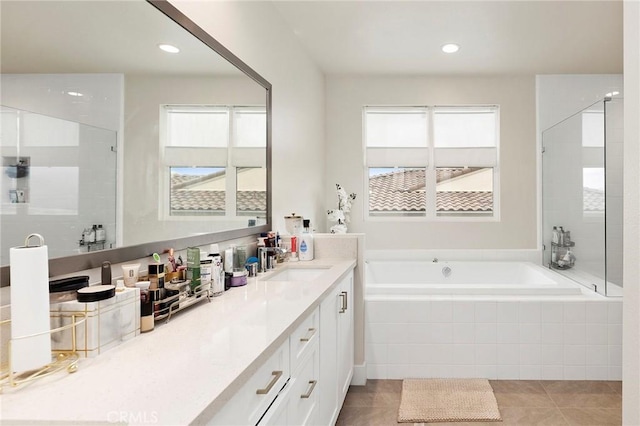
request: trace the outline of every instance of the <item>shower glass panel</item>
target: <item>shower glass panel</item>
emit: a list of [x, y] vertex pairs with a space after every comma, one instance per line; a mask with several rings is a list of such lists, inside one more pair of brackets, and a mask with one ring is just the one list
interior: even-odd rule
[[543, 239], [544, 251], [543, 264], [603, 294], [611, 296], [621, 295], [622, 279], [622, 98], [611, 99], [607, 98], [580, 111], [542, 132], [543, 153], [542, 157]]

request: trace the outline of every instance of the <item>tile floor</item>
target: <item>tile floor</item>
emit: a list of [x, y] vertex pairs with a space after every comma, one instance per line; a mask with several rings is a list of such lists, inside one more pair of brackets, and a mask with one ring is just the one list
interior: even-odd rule
[[[496, 425], [586, 425], [602, 426], [622, 424], [622, 383], [606, 381], [532, 381], [490, 380], [504, 422], [486, 422], [487, 426]], [[402, 380], [368, 380], [367, 386], [351, 386], [337, 421], [337, 426], [373, 426], [396, 425], [402, 385]], [[429, 425], [440, 425], [444, 426], [463, 425], [479, 426], [478, 422], [471, 423], [429, 423]]]

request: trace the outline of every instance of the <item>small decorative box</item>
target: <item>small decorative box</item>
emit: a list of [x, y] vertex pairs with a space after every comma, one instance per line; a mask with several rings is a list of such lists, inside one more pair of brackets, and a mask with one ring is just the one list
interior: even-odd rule
[[[136, 288], [125, 288], [124, 291], [116, 292], [114, 297], [102, 301], [83, 303], [76, 300], [50, 304], [50, 311], [51, 329], [58, 328], [72, 323], [73, 316], [76, 315], [76, 322], [80, 322], [86, 314], [86, 320], [76, 326], [76, 349], [80, 356], [87, 357], [94, 357], [107, 350], [119, 344], [140, 334], [140, 290]], [[52, 334], [52, 350], [72, 351], [72, 329], [70, 328]]]

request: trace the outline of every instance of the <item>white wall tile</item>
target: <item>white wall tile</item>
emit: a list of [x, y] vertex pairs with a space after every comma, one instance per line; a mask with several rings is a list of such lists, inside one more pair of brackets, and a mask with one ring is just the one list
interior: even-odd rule
[[496, 328], [498, 326], [494, 323], [475, 323], [475, 343], [479, 344], [496, 343], [497, 336], [496, 335], [497, 332]]
[[428, 328], [429, 336], [429, 341], [426, 343], [434, 343], [438, 344], [447, 343], [453, 343], [453, 323], [440, 323], [438, 324], [430, 324]]
[[519, 365], [520, 361], [520, 348], [519, 344], [496, 344], [497, 361], [497, 365]]
[[564, 319], [563, 308], [563, 302], [546, 302], [542, 304], [542, 323], [562, 323]]
[[604, 366], [589, 366], [589, 365], [585, 367], [585, 380], [608, 380], [608, 367]]
[[610, 366], [608, 370], [609, 374], [608, 380], [614, 380], [618, 381], [622, 380], [622, 367], [620, 366]]
[[497, 320], [497, 302], [476, 302], [475, 311], [475, 323], [495, 323]]
[[562, 380], [564, 377], [564, 366], [560, 365], [543, 365], [542, 369], [542, 373], [541, 380]]
[[496, 365], [497, 357], [497, 345], [493, 344], [476, 344], [475, 351], [475, 364], [480, 365]]
[[616, 367], [621, 366], [622, 364], [622, 346], [613, 345], [609, 345], [609, 366]]
[[513, 302], [497, 302], [497, 323], [511, 323], [515, 324], [519, 322], [519, 317], [518, 304]]
[[519, 323], [537, 323], [541, 322], [541, 302], [519, 302]]
[[562, 345], [541, 345], [542, 357], [542, 362], [544, 366], [549, 365], [562, 366], [564, 362], [564, 350]]
[[413, 350], [415, 345], [401, 344], [389, 344], [386, 349], [387, 362], [378, 362], [381, 364], [409, 364], [409, 357], [410, 353], [413, 356], [418, 357], [422, 356], [425, 352]]
[[470, 323], [474, 322], [475, 314], [475, 303], [471, 301], [454, 301], [452, 306], [453, 312], [453, 322], [458, 323]]
[[[417, 325], [397, 324], [378, 324], [385, 327], [378, 327], [383, 330], [386, 328], [386, 332], [385, 341], [390, 344], [393, 343], [400, 344], [404, 343], [411, 342], [410, 337], [415, 337], [415, 333], [412, 334], [413, 328], [417, 328]], [[375, 341], [371, 340], [370, 343], [381, 343], [383, 342]], [[373, 327], [375, 324], [370, 325]]]
[[586, 345], [608, 345], [608, 325], [605, 323], [602, 324], [589, 324], [586, 329]]
[[622, 312], [623, 306], [621, 301], [619, 302], [608, 302], [608, 320], [609, 324], [622, 324]]
[[500, 380], [515, 380], [520, 379], [520, 369], [518, 365], [496, 365], [496, 378]]
[[579, 345], [584, 345], [586, 341], [586, 327], [584, 323], [582, 324], [563, 324], [563, 338], [565, 344]]
[[563, 307], [564, 313], [564, 323], [585, 323], [586, 319], [585, 312], [585, 302], [565, 302]]
[[[415, 365], [422, 364], [433, 364], [440, 359], [440, 356], [435, 349], [434, 345], [430, 344], [423, 344], [419, 345], [403, 345], [403, 347], [397, 349], [406, 351], [406, 358], [400, 358], [408, 360], [404, 363]], [[398, 354], [399, 358], [401, 356]]]
[[461, 365], [473, 365], [475, 361], [475, 349], [474, 345], [470, 344], [452, 344], [453, 349], [453, 353], [452, 364]]
[[387, 365], [387, 379], [401, 379], [415, 377], [415, 372], [413, 366], [407, 365]]
[[608, 366], [609, 351], [607, 345], [586, 345], [586, 360], [585, 364], [588, 366]]
[[497, 379], [497, 365], [475, 365], [474, 372], [474, 376], [472, 377], [478, 378]]
[[373, 364], [367, 363], [367, 379], [388, 379], [387, 372], [387, 366], [383, 365]]
[[431, 310], [429, 314], [429, 322], [438, 323], [449, 323], [453, 321], [452, 301], [431, 301]]
[[586, 324], [606, 324], [608, 321], [608, 308], [607, 303], [598, 301], [594, 302], [585, 302], [585, 308]]
[[461, 365], [451, 366], [451, 371], [448, 377], [457, 378], [470, 378], [474, 377], [475, 373], [475, 367], [472, 363], [472, 365]]
[[[471, 323], [453, 323], [453, 343], [457, 343], [464, 344], [464, 343], [471, 344], [475, 342], [475, 324]], [[606, 340], [606, 333], [605, 338]]]
[[520, 365], [520, 380], [540, 380], [542, 375], [542, 366], [538, 365]]
[[610, 324], [608, 327], [608, 345], [622, 345], [622, 324]]
[[452, 360], [453, 352], [452, 345], [448, 344], [438, 344], [434, 345], [431, 345], [432, 352], [433, 364], [440, 365], [445, 365], [450, 364], [451, 358]]
[[585, 365], [586, 355], [585, 356], [586, 346], [582, 345], [564, 345], [564, 364], [567, 365], [580, 366]]
[[[431, 307], [430, 301], [420, 301], [418, 302], [401, 302], [403, 313], [401, 316], [405, 321], [402, 322], [413, 323], [425, 323], [429, 321], [429, 314]], [[400, 322], [391, 320], [388, 322]]]
[[365, 359], [367, 363], [380, 364], [386, 364], [388, 359], [387, 352], [387, 344], [365, 344]]
[[540, 345], [520, 344], [520, 365], [538, 365], [542, 364], [541, 349]]
[[388, 340], [389, 332], [389, 328], [388, 324], [372, 323], [368, 323], [365, 328], [365, 339], [366, 343], [374, 344], [381, 343], [381, 344], [388, 343], [389, 339]]
[[585, 366], [564, 366], [564, 380], [585, 380], [586, 376], [585, 371]]
[[530, 323], [524, 324], [520, 323], [520, 343], [533, 344], [537, 344], [541, 343], [541, 323], [529, 324]]
[[518, 323], [497, 323], [497, 343], [510, 343], [515, 344], [520, 343], [520, 327]]
[[563, 323], [545, 323], [541, 325], [542, 335], [542, 344], [561, 344], [564, 342], [564, 338]]

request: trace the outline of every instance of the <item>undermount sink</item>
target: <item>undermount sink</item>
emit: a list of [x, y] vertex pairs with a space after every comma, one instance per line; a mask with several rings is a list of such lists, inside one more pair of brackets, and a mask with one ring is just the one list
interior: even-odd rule
[[278, 272], [267, 278], [263, 281], [311, 281], [313, 280], [328, 270], [328, 268], [288, 268]]

